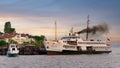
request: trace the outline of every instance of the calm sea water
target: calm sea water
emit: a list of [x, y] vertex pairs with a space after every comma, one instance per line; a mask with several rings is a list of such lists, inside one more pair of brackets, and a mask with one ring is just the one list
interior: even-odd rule
[[4, 56], [0, 56], [0, 68], [120, 68], [120, 44], [113, 44], [112, 47], [112, 53], [108, 54], [103, 54], [87, 55], [56, 55], [52, 56], [44, 55], [38, 55], [22, 56], [21, 55], [18, 57], [11, 58]]

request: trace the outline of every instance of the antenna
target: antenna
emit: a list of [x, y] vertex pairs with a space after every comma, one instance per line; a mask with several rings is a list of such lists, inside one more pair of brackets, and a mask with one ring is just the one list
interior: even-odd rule
[[57, 22], [55, 20], [55, 41], [57, 41]]
[[88, 35], [89, 29], [89, 20], [90, 22], [89, 18], [89, 14], [87, 17], [87, 30], [86, 37], [86, 41], [88, 41], [88, 37], [89, 33]]
[[73, 33], [73, 26], [70, 30], [70, 35], [74, 34]]

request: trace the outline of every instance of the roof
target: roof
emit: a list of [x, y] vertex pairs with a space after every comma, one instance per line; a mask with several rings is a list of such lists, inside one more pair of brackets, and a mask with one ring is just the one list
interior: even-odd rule
[[[5, 33], [4, 34], [0, 34], [0, 39], [11, 38], [15, 37], [16, 35], [20, 35], [20, 34], [14, 33], [9, 33], [11, 34]], [[21, 37], [25, 37], [29, 35], [27, 34], [21, 34], [21, 36]]]
[[0, 37], [2, 39], [7, 38], [11, 38], [17, 35], [16, 33], [9, 33], [11, 34], [6, 33], [5, 34], [1, 34]]

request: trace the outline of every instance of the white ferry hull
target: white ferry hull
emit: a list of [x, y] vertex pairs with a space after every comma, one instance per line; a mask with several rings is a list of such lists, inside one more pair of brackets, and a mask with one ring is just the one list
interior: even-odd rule
[[[56, 42], [57, 41], [45, 41], [44, 44], [48, 55], [57, 55], [61, 54], [62, 55], [63, 54], [64, 55], [79, 54], [99, 54], [106, 53], [110, 53], [111, 51], [110, 45], [108, 45], [109, 43], [104, 42], [106, 41], [82, 41], [78, 39], [79, 40], [74, 39], [76, 40], [71, 39], [73, 40], [67, 40], [69, 39], [65, 40], [60, 40]], [[78, 37], [72, 37], [73, 38], [80, 38]], [[68, 37], [68, 38], [72, 38], [70, 37]]]

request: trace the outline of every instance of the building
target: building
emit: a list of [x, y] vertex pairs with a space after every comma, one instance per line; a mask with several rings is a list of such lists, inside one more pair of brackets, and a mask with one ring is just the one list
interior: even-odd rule
[[23, 44], [21, 43], [26, 42], [36, 41], [32, 38], [29, 38], [29, 34], [19, 34], [15, 33], [12, 33], [8, 34], [2, 34], [0, 35], [0, 39], [3, 39], [7, 42], [11, 41], [9, 40], [14, 40], [15, 41], [19, 44]]

